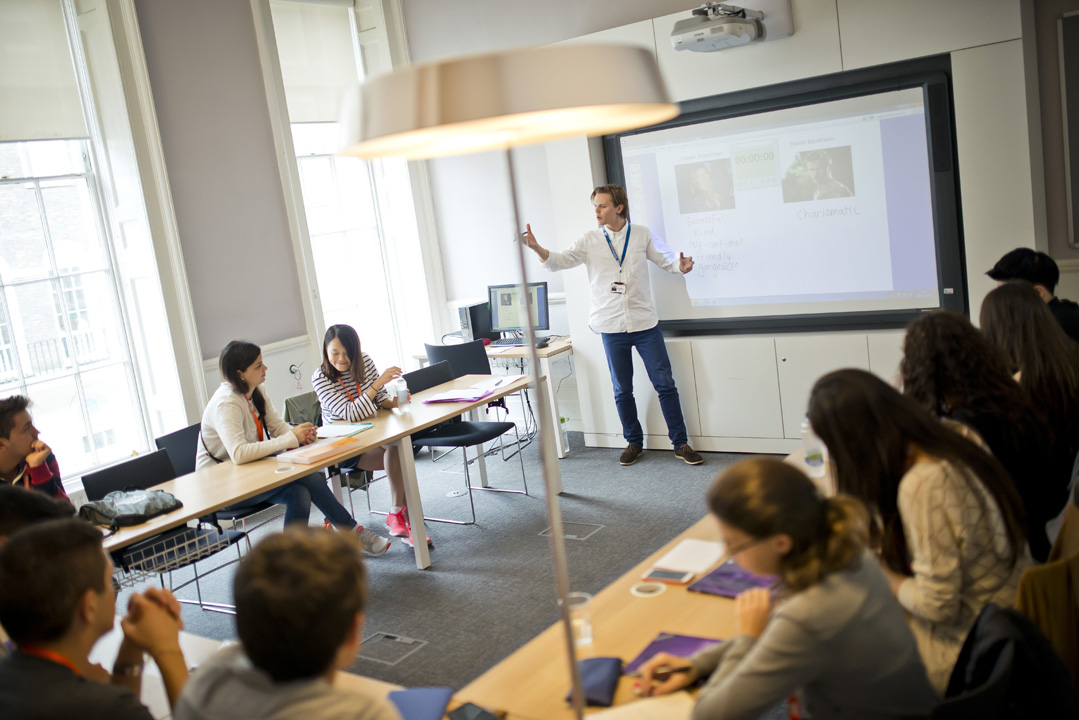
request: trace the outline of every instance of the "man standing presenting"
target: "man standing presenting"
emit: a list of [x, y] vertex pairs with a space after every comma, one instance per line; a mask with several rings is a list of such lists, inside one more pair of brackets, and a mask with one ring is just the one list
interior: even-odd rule
[[1058, 264], [1048, 254], [1027, 248], [1018, 248], [1006, 254], [985, 274], [1000, 284], [1018, 279], [1030, 282], [1055, 318], [1068, 335], [1074, 340], [1079, 341], [1079, 305], [1072, 300], [1063, 300], [1055, 296], [1055, 289], [1060, 276]]
[[666, 257], [654, 246], [649, 228], [628, 222], [628, 203], [624, 188], [615, 184], [596, 187], [591, 196], [599, 228], [585, 233], [566, 252], [552, 252], [539, 245], [529, 226], [523, 236], [526, 245], [535, 252], [548, 270], [557, 271], [585, 264], [590, 284], [590, 328], [601, 335], [614, 388], [616, 405], [628, 445], [619, 458], [624, 466], [633, 465], [643, 452], [643, 430], [638, 418], [633, 391], [632, 349], [636, 347], [658, 396], [676, 456], [691, 465], [701, 464], [704, 459], [687, 444], [687, 432], [669, 358], [652, 300], [647, 263], [648, 259], [668, 272], [688, 273], [693, 267], [693, 259], [680, 254], [677, 259]]

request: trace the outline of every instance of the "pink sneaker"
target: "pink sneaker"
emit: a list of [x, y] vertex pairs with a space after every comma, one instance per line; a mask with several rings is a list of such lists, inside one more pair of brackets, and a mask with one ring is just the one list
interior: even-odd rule
[[403, 537], [407, 537], [409, 533], [408, 524], [404, 516], [404, 508], [396, 513], [389, 513], [387, 514], [385, 523], [391, 536]]
[[[403, 538], [403, 542], [410, 547], [414, 547], [414, 540], [411, 523], [406, 523], [407, 531], [406, 535]], [[431, 538], [427, 535], [426, 541], [429, 548], [433, 548], [434, 544]]]

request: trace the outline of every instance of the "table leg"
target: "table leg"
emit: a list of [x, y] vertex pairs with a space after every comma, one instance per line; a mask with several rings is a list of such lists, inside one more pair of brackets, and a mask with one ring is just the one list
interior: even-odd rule
[[[548, 442], [543, 445], [545, 453], [545, 463], [552, 477], [552, 488], [555, 494], [560, 494], [563, 490], [562, 478], [557, 453], [557, 445], [553, 442]], [[538, 398], [538, 403], [548, 403], [547, 412], [551, 414], [551, 409], [549, 405], [549, 394], [546, 387], [551, 384], [548, 379], [550, 375], [543, 375], [539, 381]], [[556, 436], [560, 437], [560, 430]]]
[[540, 374], [547, 378], [546, 386], [547, 390], [546, 395], [551, 413], [554, 442], [558, 458], [564, 458], [569, 449], [563, 441], [562, 427], [556, 392], [557, 388], [556, 383], [552, 382], [553, 377], [551, 373], [550, 361], [548, 357], [540, 357]]
[[[488, 488], [489, 484], [485, 459], [485, 450], [482, 444], [476, 446], [477, 455], [476, 462], [479, 473], [479, 487]], [[469, 419], [474, 422], [482, 421], [480, 414], [480, 408], [469, 411]]]
[[339, 503], [341, 503], [344, 507], [345, 501], [345, 496], [342, 481], [343, 471], [335, 474], [330, 477], [330, 485], [331, 489]]
[[427, 536], [423, 514], [422, 503], [418, 486], [418, 479], [412, 449], [411, 436], [406, 436], [393, 443], [398, 450], [402, 470], [404, 491], [406, 503], [415, 541], [414, 552], [417, 569], [425, 569], [431, 566], [428, 546], [424, 540]]

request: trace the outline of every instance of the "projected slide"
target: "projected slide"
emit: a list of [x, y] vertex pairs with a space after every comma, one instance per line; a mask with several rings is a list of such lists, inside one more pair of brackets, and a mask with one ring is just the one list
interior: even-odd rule
[[620, 140], [632, 222], [648, 225], [661, 250], [693, 256], [696, 268], [684, 278], [654, 273], [654, 293], [661, 318], [671, 320], [887, 310], [938, 307], [939, 299], [923, 95], [921, 88], [848, 99], [626, 136]]

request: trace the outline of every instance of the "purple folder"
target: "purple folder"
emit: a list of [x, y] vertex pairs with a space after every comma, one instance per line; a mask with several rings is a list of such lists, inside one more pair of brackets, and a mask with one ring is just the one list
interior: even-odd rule
[[757, 588], [774, 588], [777, 582], [777, 578], [773, 576], [764, 576], [756, 575], [742, 568], [738, 564], [729, 561], [721, 565], [688, 587], [688, 590], [732, 598], [746, 590]]
[[640, 666], [659, 653], [665, 652], [679, 657], [688, 658], [700, 651], [716, 645], [722, 642], [722, 640], [680, 635], [668, 633], [660, 633], [636, 658], [625, 667], [622, 674], [629, 675], [634, 675], [638, 674]]

